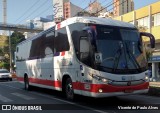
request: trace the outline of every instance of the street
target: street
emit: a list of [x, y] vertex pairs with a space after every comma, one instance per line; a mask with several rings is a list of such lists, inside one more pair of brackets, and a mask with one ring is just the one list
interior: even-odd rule
[[[144, 95], [131, 95], [115, 97], [98, 99], [90, 98], [89, 97], [77, 96], [76, 100], [72, 101], [72, 102], [65, 99], [62, 94], [61, 92], [45, 89], [33, 87], [34, 88], [30, 91], [25, 91], [22, 84], [15, 80], [11, 81], [0, 81], [0, 103], [1, 105], [5, 104], [10, 105], [27, 105], [44, 105], [44, 107], [49, 109], [51, 110], [43, 110], [39, 112], [43, 112], [47, 113], [51, 112], [53, 113], [53, 109], [56, 112], [64, 112], [64, 113], [68, 112], [75, 113], [73, 112], [80, 113], [108, 113], [129, 113], [127, 112], [133, 113], [137, 112], [146, 113], [160, 112], [160, 110], [152, 110], [155, 109], [160, 109], [160, 99], [159, 97], [155, 97]], [[136, 108], [136, 110], [129, 110], [131, 109], [127, 107], [133, 107], [134, 104], [136, 107], [140, 107], [145, 110], [137, 110], [139, 108]], [[148, 107], [149, 104], [151, 111], [147, 108], [145, 109], [145, 105], [146, 106]], [[36, 112], [34, 111], [28, 111], [31, 112]], [[18, 111], [23, 112], [19, 110], [18, 110]], [[17, 113], [17, 110], [15, 112]]]

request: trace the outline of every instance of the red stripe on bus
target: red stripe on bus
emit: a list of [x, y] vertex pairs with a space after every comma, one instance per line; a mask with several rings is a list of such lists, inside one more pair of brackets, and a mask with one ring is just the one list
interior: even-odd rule
[[[124, 92], [126, 90], [132, 90], [134, 91], [139, 90], [148, 89], [149, 83], [150, 82], [146, 82], [142, 84], [133, 86], [115, 86], [104, 84], [90, 84], [77, 82], [73, 82], [73, 89], [85, 91], [97, 93], [98, 93], [100, 88], [101, 89], [103, 90], [103, 93], [107, 93], [120, 92]], [[29, 82], [34, 83], [45, 85], [50, 86], [62, 88], [62, 82], [60, 81], [56, 81], [46, 80], [34, 78], [29, 78]], [[25, 80], [21, 77], [16, 78], [20, 81], [21, 81]]]
[[124, 92], [126, 90], [132, 90], [134, 91], [139, 90], [148, 89], [149, 84], [147, 81], [146, 83], [134, 86], [115, 86], [104, 84], [94, 84], [76, 83], [77, 82], [73, 83], [73, 87], [74, 89], [87, 91], [97, 93], [98, 93], [100, 88], [101, 89], [103, 90], [103, 93], [107, 93], [120, 92]]
[[[29, 78], [29, 82], [39, 84], [50, 86], [57, 87], [61, 88], [62, 86], [62, 85], [61, 81], [58, 81], [46, 80], [34, 78]], [[23, 77], [17, 77], [17, 80], [22, 81], [24, 81]]]

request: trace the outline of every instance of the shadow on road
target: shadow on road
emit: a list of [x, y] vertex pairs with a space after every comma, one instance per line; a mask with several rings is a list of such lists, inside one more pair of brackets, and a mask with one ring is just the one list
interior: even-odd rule
[[[122, 96], [122, 99], [121, 96], [116, 97], [100, 98], [85, 97], [85, 96], [76, 95], [76, 98], [71, 102], [74, 102], [81, 105], [91, 107], [97, 109], [114, 109], [121, 105], [125, 106], [132, 105], [140, 104], [142, 102], [129, 98], [124, 98], [125, 96]], [[56, 97], [57, 98], [64, 100], [67, 100], [63, 94], [61, 93], [63, 92], [48, 89], [35, 87], [32, 86], [31, 92], [32, 91], [33, 91], [43, 94], [45, 94]], [[129, 95], [125, 95], [127, 96]]]

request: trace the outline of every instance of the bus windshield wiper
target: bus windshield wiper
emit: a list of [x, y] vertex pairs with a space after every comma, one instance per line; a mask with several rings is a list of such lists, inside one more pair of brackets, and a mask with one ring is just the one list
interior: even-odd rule
[[112, 71], [115, 72], [116, 68], [117, 69], [119, 62], [120, 57], [122, 53], [122, 48], [120, 47], [117, 51], [115, 55], [114, 64], [113, 62], [113, 67]]
[[[127, 55], [128, 53], [129, 58], [129, 60], [130, 58], [133, 63], [135, 67], [135, 68], [139, 69], [140, 69], [140, 66], [132, 53], [133, 52], [130, 52], [126, 44]], [[138, 67], [139, 68], [137, 68], [137, 67]]]

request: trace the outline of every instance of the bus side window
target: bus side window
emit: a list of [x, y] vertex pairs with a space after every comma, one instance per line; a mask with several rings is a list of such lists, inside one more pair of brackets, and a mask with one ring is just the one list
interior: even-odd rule
[[32, 41], [31, 49], [29, 59], [35, 59], [40, 58], [44, 56], [44, 52], [43, 54], [41, 53], [45, 50], [42, 49], [44, 48], [43, 45], [43, 36], [41, 36], [33, 40]]
[[46, 33], [44, 44], [44, 47], [45, 57], [53, 57], [54, 51], [54, 40], [55, 36], [54, 31], [53, 31]]
[[55, 31], [54, 46], [54, 47], [56, 51], [56, 52], [69, 51], [70, 48], [67, 34], [65, 26], [64, 28], [59, 29]]

